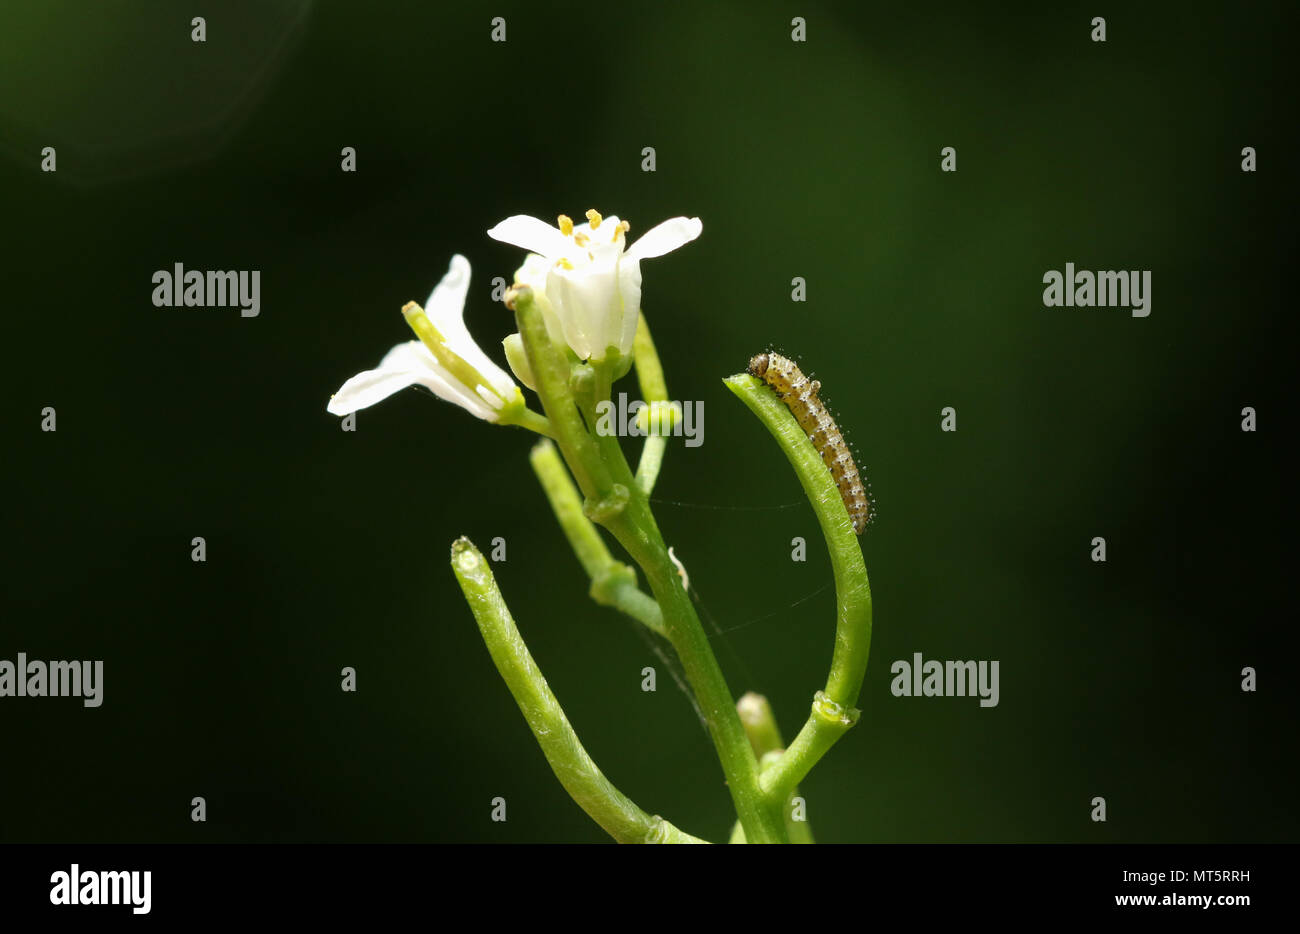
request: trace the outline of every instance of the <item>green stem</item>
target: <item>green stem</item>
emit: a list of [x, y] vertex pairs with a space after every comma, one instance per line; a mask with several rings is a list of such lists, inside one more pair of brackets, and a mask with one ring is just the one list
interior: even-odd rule
[[667, 637], [660, 608], [653, 598], [637, 587], [635, 572], [630, 566], [615, 562], [615, 566], [603, 577], [592, 581], [589, 594], [596, 603], [612, 607], [642, 624], [660, 636]]
[[669, 400], [663, 369], [650, 333], [645, 315], [642, 311], [639, 315], [637, 330], [634, 338], [633, 353], [639, 386], [643, 401], [650, 403]]
[[[669, 399], [663, 370], [644, 313], [640, 311], [633, 349], [633, 353], [642, 400], [652, 406], [657, 402], [667, 403]], [[636, 482], [647, 496], [652, 492], [658, 477], [667, 445], [667, 437], [651, 434], [645, 441], [636, 471]]]
[[518, 426], [549, 438], [555, 437], [549, 421], [545, 416], [535, 412], [525, 406], [512, 410], [503, 410], [501, 424]]
[[660, 635], [664, 635], [662, 614], [654, 600], [637, 587], [635, 570], [613, 558], [595, 526], [584, 514], [581, 500], [555, 447], [550, 441], [541, 441], [530, 452], [530, 461], [567, 540], [591, 581], [590, 596], [599, 604], [615, 608], [643, 624]]
[[553, 431], [552, 435], [559, 444], [583, 494], [590, 498], [604, 498], [612, 492], [613, 482], [600, 454], [599, 448], [590, 434], [575, 404], [569, 387], [570, 363], [549, 338], [542, 316], [533, 299], [532, 290], [525, 286], [506, 293], [507, 306], [513, 309], [531, 370], [538, 385], [538, 394]]
[[569, 366], [551, 342], [530, 288], [518, 287], [507, 293], [507, 304], [513, 308], [540, 399], [553, 427], [557, 444], [585, 497], [584, 515], [610, 530], [640, 567], [663, 614], [664, 630], [678, 655], [699, 704], [726, 777], [728, 788], [748, 839], [754, 842], [782, 842], [787, 840], [778, 801], [769, 801], [760, 789], [758, 764], [746, 739], [727, 685], [691, 602], [672, 563], [646, 499], [628, 467], [616, 437], [592, 437], [574, 403]]
[[667, 446], [667, 437], [652, 435], [646, 438], [638, 464], [635, 478], [638, 486], [647, 497], [652, 492], [658, 477]]
[[[813, 845], [815, 842], [808, 819], [796, 820], [792, 817], [793, 810], [791, 802], [787, 801], [785, 808], [785, 816], [787, 832], [792, 844], [803, 845]], [[791, 798], [799, 796], [799, 790], [796, 786], [792, 791]]]
[[617, 419], [609, 408], [607, 408], [606, 430], [602, 431], [598, 410], [602, 403], [607, 407], [611, 406], [610, 393], [612, 384], [610, 364], [604, 361], [588, 363], [590, 378], [579, 380], [574, 387], [574, 396], [578, 407], [595, 438], [596, 444], [605, 465], [616, 474], [615, 465], [625, 461], [617, 432]]
[[723, 674], [676, 569], [671, 560], [643, 492], [636, 485], [622, 456], [612, 467], [615, 479], [631, 488], [626, 507], [602, 522], [610, 530], [641, 568], [662, 611], [666, 634], [679, 656], [717, 752], [746, 838], [753, 843], [788, 842], [778, 800], [766, 797], [759, 783], [758, 763], [745, 734]]
[[738, 374], [723, 381], [758, 417], [789, 459], [813, 508], [827, 544], [835, 581], [838, 607], [835, 646], [825, 689], [817, 694], [808, 720], [781, 760], [762, 775], [762, 788], [770, 799], [785, 800], [799, 781], [857, 719], [857, 702], [868, 662], [872, 621], [872, 604], [870, 586], [859, 542], [836, 485], [817, 450], [789, 410], [762, 381], [748, 374]]
[[589, 362], [593, 369], [594, 380], [592, 387], [592, 397], [594, 402], [611, 399], [611, 390], [613, 381], [612, 374], [612, 364], [606, 360]]
[[[760, 761], [761, 773], [765, 773], [775, 766], [782, 756], [784, 744], [770, 704], [764, 696], [753, 692], [748, 692], [737, 701], [737, 710], [754, 752]], [[814, 842], [808, 821], [794, 821], [791, 800], [800, 794], [795, 786], [783, 806], [787, 832], [793, 844], [810, 844]], [[734, 839], [730, 842], [744, 842], [743, 835], [739, 841]]]
[[857, 709], [844, 707], [830, 700], [823, 691], [817, 691], [809, 718], [794, 741], [777, 762], [762, 773], [762, 785], [764, 792], [772, 798], [785, 800], [795, 793], [795, 788], [834, 744], [857, 722], [860, 713]]
[[451, 566], [476, 620], [493, 661], [512, 694], [557, 778], [576, 803], [619, 843], [700, 843], [707, 842], [684, 832], [657, 816], [649, 815], [612, 785], [586, 752], [520, 635], [485, 559], [467, 538], [458, 539], [452, 546]]

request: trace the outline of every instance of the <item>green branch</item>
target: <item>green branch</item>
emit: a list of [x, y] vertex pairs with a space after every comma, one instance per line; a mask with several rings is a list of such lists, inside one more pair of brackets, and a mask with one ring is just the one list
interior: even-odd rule
[[762, 788], [770, 799], [783, 801], [823, 755], [856, 721], [859, 712], [855, 709], [868, 662], [871, 633], [872, 606], [869, 580], [858, 540], [836, 484], [818, 452], [785, 404], [761, 381], [748, 374], [738, 374], [723, 381], [729, 389], [745, 403], [771, 433], [793, 467], [817, 517], [830, 554], [837, 595], [837, 623], [834, 650], [825, 690], [817, 693], [807, 722], [781, 759], [762, 774]]
[[604, 517], [601, 522], [610, 530], [641, 568], [663, 613], [665, 633], [676, 651], [694, 693], [727, 780], [728, 788], [747, 839], [757, 843], [788, 842], [778, 800], [766, 795], [761, 785], [757, 759], [749, 744], [724, 677], [694, 607], [673, 564], [645, 496], [631, 476], [630, 469], [621, 454], [611, 466], [617, 485], [629, 484], [630, 490], [625, 507]]
[[603, 498], [612, 492], [613, 482], [602, 459], [595, 440], [590, 434], [576, 405], [569, 384], [571, 369], [569, 361], [552, 342], [530, 288], [521, 287], [507, 292], [506, 305], [514, 311], [531, 372], [538, 385], [538, 394], [549, 422], [553, 437], [560, 445], [583, 494], [590, 498]]
[[634, 339], [633, 352], [638, 381], [643, 401], [649, 403], [669, 400], [664, 372], [648, 327], [647, 320], [643, 312], [639, 313], [638, 324]]
[[503, 409], [500, 414], [500, 424], [517, 426], [533, 431], [546, 437], [553, 437], [553, 431], [548, 419], [544, 416], [529, 409], [524, 405], [516, 407]]
[[[634, 341], [633, 354], [642, 399], [649, 407], [661, 402], [666, 410], [669, 399], [664, 374], [644, 313], [640, 312]], [[637, 484], [648, 497], [652, 492], [658, 477], [667, 445], [667, 437], [660, 435], [651, 434], [646, 438], [638, 464], [636, 474]]]
[[700, 843], [707, 842], [685, 833], [661, 818], [647, 814], [610, 783], [586, 752], [520, 635], [485, 559], [468, 539], [460, 538], [452, 545], [451, 566], [476, 620], [493, 661], [519, 707], [557, 778], [576, 803], [619, 843]]
[[613, 558], [595, 525], [584, 515], [581, 499], [554, 445], [549, 440], [536, 444], [530, 453], [530, 462], [566, 538], [590, 580], [590, 597], [599, 604], [612, 607], [626, 614], [660, 635], [664, 635], [662, 613], [654, 600], [637, 586], [635, 570]]
[[749, 839], [755, 842], [783, 842], [786, 837], [778, 806], [765, 798], [759, 782], [758, 763], [745, 738], [728, 687], [691, 602], [672, 563], [642, 489], [631, 473], [616, 437], [601, 437], [590, 420], [600, 392], [611, 384], [613, 373], [606, 363], [587, 366], [579, 375], [577, 388], [571, 378], [576, 371], [552, 344], [531, 289], [522, 285], [507, 292], [506, 302], [514, 311], [538, 395], [552, 427], [556, 443], [584, 496], [583, 515], [610, 530], [644, 573], [663, 618], [664, 631], [679, 656], [717, 751], [732, 799]]
[[652, 492], [661, 468], [667, 445], [667, 438], [659, 435], [652, 435], [646, 438], [638, 464], [635, 478], [638, 485], [647, 496]]
[[[781, 760], [784, 745], [779, 728], [770, 704], [765, 696], [752, 692], [748, 692], [737, 701], [737, 711], [764, 774]], [[793, 787], [784, 805], [785, 824], [791, 843], [810, 844], [814, 842], [808, 822], [794, 820], [792, 814], [791, 799], [799, 795], [798, 787]], [[734, 839], [737, 831], [733, 830], [733, 842], [745, 842], [742, 829], [740, 833], [740, 840]]]
[[829, 700], [823, 691], [818, 691], [815, 696], [811, 714], [795, 740], [785, 752], [762, 776], [762, 788], [772, 799], [785, 800], [794, 794], [797, 786], [833, 745], [857, 722], [860, 712], [854, 708], [846, 708]]

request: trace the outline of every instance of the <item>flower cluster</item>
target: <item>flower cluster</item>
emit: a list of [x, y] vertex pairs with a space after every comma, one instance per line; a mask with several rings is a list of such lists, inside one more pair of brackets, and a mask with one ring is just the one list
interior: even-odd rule
[[[487, 232], [490, 237], [529, 251], [514, 280], [532, 289], [552, 340], [582, 360], [615, 364], [631, 355], [639, 315], [642, 283], [640, 260], [660, 256], [697, 238], [703, 228], [698, 218], [678, 217], [659, 224], [628, 247], [629, 224], [616, 217], [603, 218], [594, 210], [587, 212], [587, 223], [578, 225], [562, 214], [555, 227], [527, 215], [510, 216]], [[421, 385], [487, 421], [504, 424], [527, 424], [528, 409], [517, 383], [478, 346], [463, 322], [471, 269], [466, 257], [455, 255], [443, 280], [434, 289], [423, 308], [411, 301], [401, 311], [418, 338], [395, 345], [375, 368], [351, 377], [330, 400], [327, 411], [343, 416], [371, 405], [408, 386]], [[527, 387], [534, 388], [519, 334], [512, 334], [504, 342], [509, 367]]]

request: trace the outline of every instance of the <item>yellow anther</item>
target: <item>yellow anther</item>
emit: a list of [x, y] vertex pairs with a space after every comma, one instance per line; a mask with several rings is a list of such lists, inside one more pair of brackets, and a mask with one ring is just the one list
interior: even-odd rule
[[572, 219], [565, 215], [558, 215], [557, 224], [561, 232], [565, 236], [569, 236], [573, 233], [574, 225]]
[[597, 229], [602, 221], [601, 215], [593, 209], [591, 209], [586, 212], [586, 216], [590, 224], [591, 229], [593, 230]]
[[568, 259], [564, 258], [560, 258], [556, 263], [556, 266], [570, 271], [574, 269], [574, 267]]
[[583, 233], [579, 232], [574, 235], [575, 243], [579, 246], [585, 246], [589, 241], [589, 237]]
[[630, 224], [624, 220], [619, 223], [616, 227], [613, 235], [612, 242], [617, 242], [620, 236], [627, 233], [630, 229]]

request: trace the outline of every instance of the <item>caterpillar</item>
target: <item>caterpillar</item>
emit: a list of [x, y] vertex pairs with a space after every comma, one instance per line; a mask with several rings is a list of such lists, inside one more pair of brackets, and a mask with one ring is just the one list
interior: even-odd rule
[[748, 372], [766, 383], [785, 404], [813, 443], [836, 483], [856, 534], [861, 535], [874, 516], [874, 502], [868, 496], [863, 480], [840, 430], [818, 395], [821, 385], [818, 380], [809, 380], [792, 360], [779, 354], [769, 352], [753, 356], [749, 361]]

